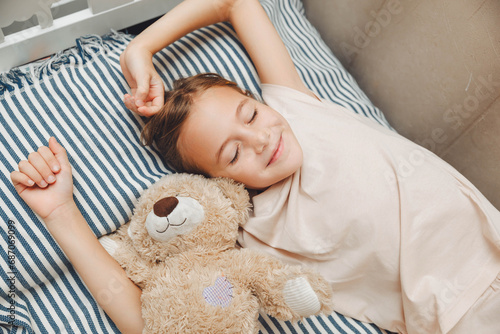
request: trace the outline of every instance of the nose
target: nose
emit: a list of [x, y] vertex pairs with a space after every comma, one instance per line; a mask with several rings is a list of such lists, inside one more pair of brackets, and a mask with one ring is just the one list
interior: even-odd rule
[[156, 202], [153, 207], [154, 214], [159, 217], [167, 217], [175, 208], [178, 205], [179, 201], [176, 197], [166, 197]]
[[271, 133], [270, 129], [268, 128], [257, 129], [253, 137], [253, 146], [257, 154], [258, 153], [262, 153], [269, 144]]

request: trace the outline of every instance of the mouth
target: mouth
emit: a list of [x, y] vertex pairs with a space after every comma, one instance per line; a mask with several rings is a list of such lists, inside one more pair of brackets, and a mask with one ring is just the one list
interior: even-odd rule
[[[161, 233], [163, 233], [167, 231], [168, 230], [170, 226], [174, 226], [175, 227], [183, 225], [186, 222], [187, 218], [185, 218], [182, 223], [178, 224], [171, 224], [169, 223], [165, 229], [161, 231], [160, 230], [156, 230], [156, 232]], [[168, 222], [168, 217], [167, 220]]]
[[273, 163], [277, 160], [279, 159], [283, 152], [284, 146], [282, 136], [280, 136], [273, 154], [267, 166], [271, 165]]

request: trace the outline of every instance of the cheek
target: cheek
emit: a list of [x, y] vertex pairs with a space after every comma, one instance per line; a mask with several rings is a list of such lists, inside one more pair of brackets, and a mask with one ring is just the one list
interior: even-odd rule
[[274, 111], [273, 112], [270, 116], [271, 121], [274, 125], [275, 124], [283, 126], [288, 127], [288, 124], [284, 117], [282, 116], [278, 113]]
[[278, 112], [271, 108], [266, 105], [261, 105], [260, 107], [256, 106], [259, 111], [262, 122], [269, 123], [282, 123], [283, 120], [284, 122], [284, 118]]

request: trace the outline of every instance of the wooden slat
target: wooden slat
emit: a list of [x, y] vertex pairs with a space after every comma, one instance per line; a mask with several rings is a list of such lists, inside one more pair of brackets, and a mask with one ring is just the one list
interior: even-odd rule
[[118, 30], [137, 24], [162, 15], [182, 1], [180, 0], [137, 0], [94, 15], [90, 8], [53, 20], [53, 25], [45, 29], [38, 26], [32, 27], [22, 31], [5, 36], [5, 42], [0, 44], [0, 72], [5, 72], [11, 68], [42, 58], [75, 45], [75, 39], [86, 34], [96, 34], [100, 35], [110, 32], [111, 29]]

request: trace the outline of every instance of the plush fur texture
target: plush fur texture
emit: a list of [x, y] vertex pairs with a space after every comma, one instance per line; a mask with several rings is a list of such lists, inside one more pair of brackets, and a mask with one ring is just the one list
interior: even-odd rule
[[[331, 313], [331, 291], [329, 285], [318, 275], [301, 267], [285, 265], [272, 257], [246, 249], [236, 248], [238, 228], [248, 220], [249, 200], [248, 193], [242, 185], [225, 178], [208, 179], [198, 175], [174, 174], [165, 176], [145, 192], [138, 201], [131, 222], [123, 226], [111, 237], [117, 244], [113, 256], [126, 271], [129, 276], [142, 290], [142, 311], [146, 326], [144, 333], [258, 333], [258, 308], [281, 320], [296, 320], [302, 317], [287, 305], [283, 293], [286, 282], [297, 277], [306, 277], [314, 297], [319, 301], [317, 313], [322, 312], [327, 314]], [[154, 204], [161, 199], [170, 196], [191, 197], [199, 202], [204, 210], [204, 220], [189, 233], [175, 237], [166, 242], [159, 242], [150, 237], [145, 227], [145, 221]], [[218, 290], [214, 297], [206, 297], [211, 290]]]

